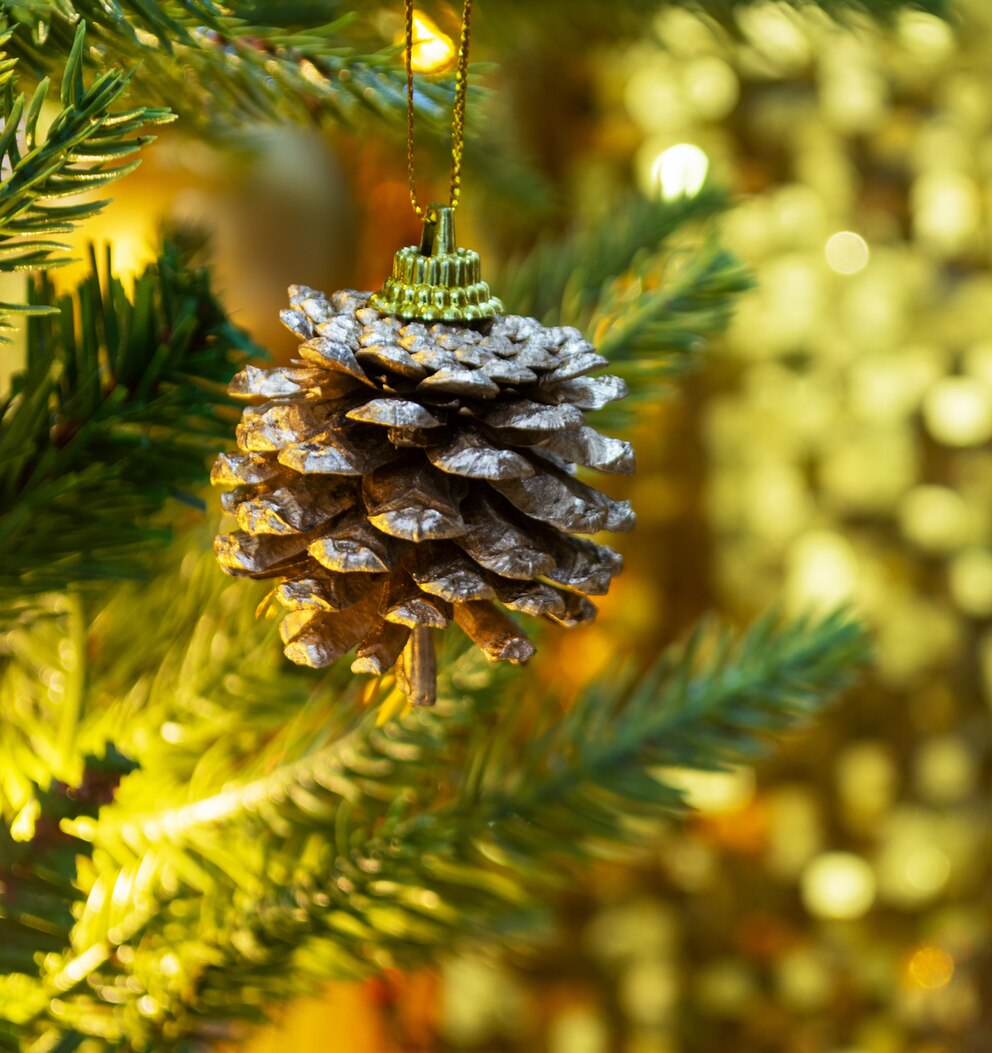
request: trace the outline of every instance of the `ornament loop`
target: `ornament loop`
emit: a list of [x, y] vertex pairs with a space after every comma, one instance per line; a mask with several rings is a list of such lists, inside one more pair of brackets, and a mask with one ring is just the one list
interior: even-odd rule
[[502, 303], [491, 294], [488, 284], [482, 280], [480, 259], [477, 252], [457, 246], [454, 221], [454, 208], [432, 203], [425, 212], [421, 246], [406, 246], [395, 254], [392, 274], [381, 291], [372, 296], [370, 303], [380, 314], [408, 320], [462, 324], [487, 320], [502, 312]]

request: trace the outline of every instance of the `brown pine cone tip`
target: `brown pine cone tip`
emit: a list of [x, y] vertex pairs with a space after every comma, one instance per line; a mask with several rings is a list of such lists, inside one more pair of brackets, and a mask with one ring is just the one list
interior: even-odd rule
[[434, 698], [434, 659], [429, 630], [455, 621], [490, 659], [524, 663], [536, 649], [499, 606], [572, 626], [596, 616], [588, 595], [605, 594], [623, 562], [614, 550], [575, 535], [632, 530], [635, 518], [628, 502], [613, 500], [574, 477], [574, 464], [628, 475], [636, 468], [632, 446], [585, 426], [584, 413], [627, 395], [625, 383], [617, 376], [587, 376], [608, 364], [574, 327], [546, 328], [530, 317], [500, 316], [478, 329], [384, 318], [367, 305], [370, 294], [346, 290], [327, 296], [304, 286], [292, 286], [282, 320], [303, 342], [291, 367], [243, 369], [230, 384], [231, 395], [261, 403], [246, 408], [237, 430], [238, 452], [219, 456], [211, 481], [231, 488], [221, 500], [241, 528], [214, 541], [217, 558], [228, 574], [280, 579], [273, 595], [287, 611], [280, 626], [287, 658], [309, 667], [326, 667], [358, 645], [352, 671], [378, 675], [390, 669], [405, 650], [403, 679], [414, 703], [429, 704]]

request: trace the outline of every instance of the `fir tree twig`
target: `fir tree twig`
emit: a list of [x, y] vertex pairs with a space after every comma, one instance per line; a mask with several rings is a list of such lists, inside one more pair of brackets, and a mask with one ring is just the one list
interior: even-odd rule
[[[126, 779], [116, 804], [65, 829], [94, 843], [93, 868], [81, 877], [88, 903], [74, 927], [72, 952], [50, 963], [46, 983], [60, 992], [61, 1025], [131, 1043], [195, 1034], [208, 1023], [255, 1018], [261, 1005], [330, 976], [364, 975], [388, 964], [408, 964], [467, 940], [533, 936], [543, 923], [535, 892], [558, 873], [606, 846], [629, 843], [631, 815], [652, 820], [684, 810], [680, 795], [662, 772], [669, 766], [708, 768], [753, 759], [767, 737], [807, 719], [848, 680], [865, 650], [860, 630], [838, 615], [819, 622], [764, 622], [735, 645], [725, 636], [701, 635], [682, 652], [669, 653], [646, 678], [620, 677], [591, 688], [568, 714], [535, 727], [516, 679], [479, 684], [474, 658], [444, 666], [452, 675], [437, 712], [411, 715], [380, 727], [375, 714], [354, 717], [354, 687], [348, 688], [328, 721], [328, 697], [314, 697], [288, 728], [258, 717], [257, 701], [238, 713], [235, 682], [212, 704], [197, 689], [189, 704], [250, 730], [252, 741], [233, 753], [224, 736], [183, 744], [184, 719], [171, 703], [177, 748], [160, 743], [141, 757], [143, 769]], [[181, 660], [192, 634], [159, 676], [163, 700], [183, 695], [183, 673], [203, 666], [200, 654]], [[244, 665], [243, 642], [232, 629], [216, 684]], [[128, 985], [117, 984], [116, 944], [128, 944]], [[149, 1016], [127, 1010], [143, 997], [163, 1011]], [[177, 963], [161, 964], [179, 940], [187, 950]], [[251, 677], [265, 683], [267, 664], [254, 657]], [[193, 795], [179, 796], [178, 782], [190, 785]], [[470, 694], [457, 686], [467, 678], [475, 683]]]
[[[159, 261], [137, 278], [131, 296], [112, 274], [109, 252], [102, 279], [92, 250], [91, 271], [75, 292], [57, 297], [58, 314], [28, 319], [26, 367], [13, 378], [10, 395], [0, 404], [0, 611], [31, 595], [63, 590], [72, 583], [142, 575], [155, 545], [170, 535], [152, 516], [170, 496], [197, 503], [196, 489], [206, 478], [206, 457], [221, 447], [231, 425], [216, 411], [229, 403], [223, 387], [246, 357], [264, 354], [228, 319], [212, 291], [207, 271], [193, 264], [195, 243], [168, 242]], [[56, 291], [44, 274], [30, 284], [30, 307], [53, 303]]]
[[[113, 109], [128, 88], [129, 76], [116, 70], [105, 71], [86, 88], [81, 60], [86, 44], [85, 25], [76, 26], [62, 72], [61, 107], [44, 131], [39, 125], [50, 87], [47, 78], [40, 80], [29, 101], [23, 93], [15, 95], [15, 59], [0, 58], [0, 94], [3, 128], [0, 138], [0, 158], [5, 172], [0, 187], [0, 272], [59, 266], [70, 261], [61, 254], [69, 247], [54, 238], [72, 231], [79, 223], [99, 213], [108, 201], [96, 199], [56, 206], [53, 202], [100, 188], [132, 171], [140, 162], [131, 156], [154, 137], [136, 135], [144, 125], [166, 123], [174, 118], [167, 109], [140, 107], [124, 110]], [[30, 305], [0, 303], [0, 329], [6, 325], [3, 316], [8, 313], [39, 314], [54, 310], [49, 304], [36, 302]], [[0, 37], [0, 49], [10, 49], [13, 30], [7, 29]]]
[[[383, 47], [366, 28], [350, 36], [344, 31], [355, 22], [346, 5], [328, 0], [308, 0], [295, 4], [240, 3], [216, 5], [208, 0], [175, 0], [154, 4], [139, 0], [51, 0], [37, 4], [1, 3], [8, 20], [22, 27], [8, 46], [38, 77], [58, 70], [75, 22], [84, 17], [91, 26], [91, 43], [83, 59], [99, 67], [109, 60], [133, 69], [132, 97], [140, 101], [165, 100], [182, 118], [185, 127], [217, 134], [259, 122], [290, 119], [305, 124], [329, 120], [355, 127], [381, 121], [398, 128], [406, 106], [405, 75], [394, 46]], [[449, 78], [419, 78], [415, 102], [424, 125], [439, 128], [447, 124], [452, 94]]]
[[[727, 206], [727, 196], [706, 186], [699, 194], [662, 202], [633, 197], [560, 242], [544, 242], [495, 281], [508, 309], [537, 316], [550, 324], [566, 320], [582, 329], [610, 361], [610, 370], [624, 377], [635, 400], [658, 395], [658, 381], [686, 370], [697, 360], [707, 338], [720, 332], [728, 323], [739, 295], [752, 286], [748, 271], [713, 237], [686, 236], [694, 229], [711, 224]], [[600, 412], [599, 420], [608, 427], [629, 419], [629, 408], [615, 404]]]

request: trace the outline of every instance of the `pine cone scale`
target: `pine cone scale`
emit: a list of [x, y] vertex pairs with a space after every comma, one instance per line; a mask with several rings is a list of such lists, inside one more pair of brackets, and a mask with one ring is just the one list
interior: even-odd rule
[[361, 477], [392, 460], [397, 453], [386, 437], [366, 432], [352, 434], [336, 431], [325, 431], [309, 441], [294, 442], [281, 449], [278, 455], [279, 463], [293, 471], [308, 475], [344, 475]]
[[362, 404], [348, 411], [346, 415], [349, 419], [393, 428], [418, 430], [442, 427], [444, 423], [428, 410], [423, 404], [400, 398], [377, 398]]
[[628, 442], [604, 436], [585, 425], [578, 428], [560, 432], [544, 438], [539, 445], [566, 461], [602, 471], [623, 474], [634, 474], [636, 466], [632, 445]]
[[488, 443], [478, 432], [464, 431], [445, 446], [428, 448], [426, 452], [431, 463], [442, 471], [465, 478], [495, 481], [523, 478], [534, 474], [535, 470], [530, 461], [518, 451]]
[[395, 544], [390, 537], [374, 529], [359, 512], [353, 510], [336, 525], [332, 525], [325, 535], [313, 541], [306, 549], [316, 562], [328, 570], [341, 574], [363, 573], [381, 573], [391, 570], [396, 558]]

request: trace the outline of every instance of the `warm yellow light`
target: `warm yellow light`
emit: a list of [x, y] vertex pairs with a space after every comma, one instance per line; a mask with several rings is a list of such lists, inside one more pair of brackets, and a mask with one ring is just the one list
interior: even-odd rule
[[609, 1047], [609, 1035], [603, 1017], [590, 1006], [578, 1005], [566, 1008], [554, 1017], [549, 1028], [548, 1045], [550, 1053], [604, 1053]]
[[152, 208], [133, 205], [129, 198], [120, 198], [110, 209], [82, 228], [75, 236], [74, 256], [78, 257], [77, 261], [53, 272], [59, 289], [68, 289], [89, 273], [89, 264], [85, 255], [78, 246], [89, 240], [101, 247], [106, 244], [110, 246], [113, 272], [125, 285], [128, 290], [132, 288], [135, 277], [156, 260], [157, 227], [161, 215]]
[[52, 982], [57, 991], [65, 991], [77, 984], [106, 961], [109, 952], [105, 944], [96, 944], [84, 951], [75, 958], [71, 959], [61, 971], [54, 977]]
[[804, 904], [810, 913], [820, 917], [838, 919], [854, 919], [862, 916], [872, 907], [876, 892], [876, 883], [873, 871], [864, 859], [851, 853], [835, 852], [817, 856], [804, 870], [801, 880], [801, 893]]
[[765, 2], [746, 7], [734, 16], [752, 46], [756, 48], [775, 69], [785, 72], [800, 69], [809, 61], [811, 53], [810, 39], [800, 16], [782, 5]]
[[911, 191], [914, 226], [921, 238], [941, 253], [950, 254], [966, 249], [974, 243], [976, 232], [982, 220], [983, 202], [979, 186], [970, 175], [958, 171], [936, 170], [919, 175]]
[[747, 516], [756, 532], [769, 539], [787, 542], [804, 526], [810, 515], [810, 502], [805, 480], [798, 468], [787, 463], [769, 461], [755, 467], [747, 476], [745, 482], [745, 492], [748, 503]]
[[652, 168], [652, 178], [655, 184], [660, 185], [662, 198], [667, 201], [696, 196], [701, 190], [706, 180], [709, 169], [709, 159], [704, 151], [692, 144], [681, 143], [664, 150], [656, 159]]
[[850, 231], [842, 231], [834, 234], [826, 241], [825, 255], [829, 267], [837, 273], [844, 275], [853, 275], [863, 270], [869, 262], [870, 252], [867, 242], [859, 235]]
[[923, 407], [924, 417], [929, 430], [935, 439], [948, 445], [963, 447], [981, 444], [992, 438], [992, 388], [981, 381], [970, 377], [950, 376], [940, 380], [927, 392]]
[[160, 1005], [156, 999], [149, 995], [143, 995], [137, 1002], [137, 1008], [141, 1015], [148, 1017], [155, 1017], [160, 1013], [161, 1009]]
[[898, 790], [898, 771], [891, 750], [887, 744], [874, 741], [861, 741], [853, 744], [844, 750], [837, 760], [836, 771], [839, 793], [846, 810], [855, 815], [875, 817], [884, 813], [892, 804]]
[[973, 751], [962, 736], [949, 734], [931, 738], [921, 745], [914, 760], [913, 771], [915, 786], [920, 795], [934, 803], [942, 805], [954, 804], [963, 800], [973, 793], [979, 773], [979, 764]]
[[739, 96], [738, 78], [728, 63], [714, 56], [706, 56], [696, 60], [689, 65], [684, 75], [684, 89], [688, 100], [699, 116], [708, 120], [719, 120], [731, 112], [737, 103]]
[[961, 611], [967, 615], [982, 618], [992, 615], [992, 553], [986, 549], [970, 548], [956, 554], [949, 567], [949, 583], [952, 597]]
[[[618, 988], [617, 997], [626, 1019], [646, 1028], [659, 1027], [669, 1018], [679, 1002], [679, 978], [671, 964], [663, 959], [640, 955], [622, 972]], [[563, 1053], [571, 1053], [577, 1046], [562, 1046]], [[605, 1043], [601, 1048], [605, 1051], [608, 1047]]]
[[160, 732], [161, 737], [166, 741], [170, 743], [178, 743], [182, 741], [183, 737], [183, 729], [181, 725], [173, 721], [166, 721], [161, 725]]
[[[853, 364], [848, 376], [850, 406], [858, 417], [888, 425], [887, 431], [890, 435], [896, 433], [895, 424], [917, 412], [925, 392], [942, 376], [945, 368], [938, 348], [925, 345], [902, 345], [897, 352], [865, 356]], [[915, 455], [913, 466], [915, 476]]]
[[913, 953], [908, 964], [908, 973], [913, 982], [922, 988], [935, 989], [946, 986], [953, 977], [955, 966], [954, 960], [950, 954], [938, 947], [930, 944], [924, 944]]
[[902, 909], [917, 910], [943, 892], [951, 879], [953, 863], [950, 856], [939, 843], [941, 820], [937, 813], [898, 807], [881, 827], [881, 843], [874, 861], [878, 879], [880, 895], [886, 902]]
[[969, 520], [968, 509], [960, 495], [950, 488], [932, 485], [916, 486], [905, 495], [900, 505], [899, 512], [900, 525], [904, 535], [921, 548], [935, 553], [948, 552], [957, 548], [966, 540]]
[[820, 801], [799, 784], [781, 788], [771, 795], [769, 801], [769, 829], [768, 860], [770, 868], [776, 873], [791, 878], [799, 874], [808, 862], [818, 854], [822, 844], [823, 836]]
[[827, 531], [812, 531], [798, 538], [789, 552], [789, 570], [788, 593], [794, 607], [805, 608], [812, 606], [834, 606], [851, 600], [856, 592], [858, 581], [858, 559], [851, 545], [842, 535]]
[[694, 988], [700, 1005], [712, 1015], [733, 1017], [742, 1013], [745, 1006], [753, 1005], [758, 993], [753, 975], [741, 961], [728, 958], [721, 958], [699, 969], [694, 981]]
[[921, 898], [937, 894], [945, 887], [951, 872], [951, 864], [946, 853], [931, 844], [916, 848], [905, 860], [905, 877], [908, 884]]
[[645, 131], [652, 132], [679, 126], [684, 117], [686, 108], [679, 89], [676, 75], [663, 58], [655, 57], [652, 61], [637, 68], [631, 73], [625, 87], [624, 96], [626, 107], [634, 121]]
[[783, 999], [792, 1008], [807, 1011], [818, 1009], [829, 1003], [834, 986], [834, 978], [827, 962], [814, 951], [804, 948], [785, 954], [776, 964], [776, 984]]
[[413, 47], [411, 53], [411, 65], [417, 73], [438, 73], [450, 66], [456, 56], [456, 50], [452, 39], [442, 32], [435, 22], [426, 14], [418, 10], [414, 12], [413, 25]]
[[980, 341], [968, 348], [964, 356], [964, 372], [992, 386], [992, 341]]
[[948, 23], [939, 17], [922, 12], [906, 12], [901, 16], [898, 28], [899, 38], [906, 48], [919, 58], [939, 60], [952, 52], [955, 46], [954, 35]]
[[28, 842], [34, 837], [36, 821], [40, 813], [40, 806], [37, 800], [33, 799], [24, 805], [13, 820], [9, 828], [10, 835], [13, 840], [19, 842]]
[[733, 813], [745, 807], [753, 798], [755, 790], [755, 775], [751, 768], [738, 768], [724, 772], [710, 772], [673, 768], [659, 769], [658, 775], [667, 783], [683, 791], [690, 806], [707, 815], [715, 815]]

